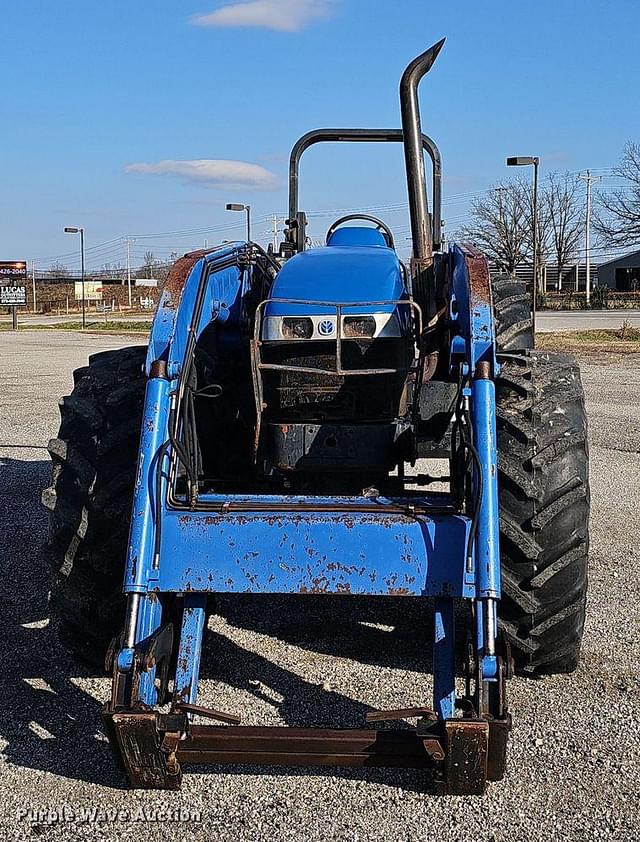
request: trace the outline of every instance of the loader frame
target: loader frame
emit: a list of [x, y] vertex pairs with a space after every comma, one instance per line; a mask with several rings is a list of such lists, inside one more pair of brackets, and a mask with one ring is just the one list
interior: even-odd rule
[[[500, 590], [496, 465], [494, 333], [488, 270], [480, 254], [456, 246], [450, 251], [452, 295], [457, 331], [451, 342], [451, 362], [460, 371], [463, 399], [469, 407], [477, 460], [476, 484], [480, 497], [475, 517], [460, 511], [453, 494], [408, 494], [391, 499], [206, 493], [198, 496], [196, 505], [171, 493], [177, 458], [171, 447], [170, 416], [180, 393], [180, 378], [198, 310], [194, 305], [213, 273], [235, 266], [240, 273], [251, 264], [251, 247], [235, 246], [190, 257], [190, 271], [184, 272], [179, 306], [175, 308], [176, 278], [165, 291], [151, 341], [140, 453], [124, 589], [129, 596], [125, 630], [108, 655], [114, 690], [104, 712], [108, 732], [134, 786], [173, 788], [179, 785], [182, 762], [432, 766], [441, 789], [452, 792], [482, 792], [486, 780], [501, 776], [509, 721], [503, 689], [511, 662], [497, 635], [495, 610]], [[435, 598], [433, 705], [371, 713], [370, 721], [418, 717], [414, 730], [309, 730], [193, 725], [195, 715], [237, 723], [235, 715], [197, 707], [198, 680], [208, 593], [248, 592], [259, 593], [325, 593], [426, 596]], [[468, 679], [464, 694], [455, 694], [455, 602], [463, 599], [474, 607], [475, 636], [466, 666]], [[182, 607], [178, 626], [162, 601], [165, 595], [179, 596]], [[151, 359], [168, 324], [170, 337], [166, 359]], [[195, 315], [190, 323], [179, 315], [183, 307]], [[169, 664], [177, 664], [171, 689]]]

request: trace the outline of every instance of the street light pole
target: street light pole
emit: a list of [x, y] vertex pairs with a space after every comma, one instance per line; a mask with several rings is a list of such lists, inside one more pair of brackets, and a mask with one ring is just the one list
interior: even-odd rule
[[536, 326], [537, 300], [539, 264], [538, 252], [539, 246], [538, 205], [538, 173], [540, 160], [538, 156], [516, 156], [506, 158], [506, 166], [522, 166], [526, 165], [533, 166], [533, 275], [532, 296], [531, 300], [532, 304], [532, 331], [535, 342]]
[[85, 329], [86, 325], [85, 294], [85, 258], [84, 235], [84, 227], [65, 227], [63, 232], [70, 233], [80, 233], [81, 241], [81, 284], [82, 306], [82, 328]]
[[36, 293], [36, 281], [35, 277], [36, 267], [35, 259], [32, 263], [32, 286], [33, 306], [33, 310], [34, 316], [37, 312]]
[[539, 236], [538, 213], [538, 180], [539, 158], [534, 156], [533, 171], [533, 269], [534, 281], [532, 301], [533, 301], [532, 316], [532, 329], [533, 335], [535, 338], [536, 328], [537, 302], [539, 276]]
[[240, 212], [245, 211], [247, 218], [247, 242], [251, 242], [251, 206], [243, 204], [235, 203], [227, 203], [225, 207], [227, 211], [236, 211]]
[[130, 310], [132, 306], [131, 277], [130, 252], [131, 240], [127, 238], [126, 242], [127, 252], [127, 275], [128, 297], [128, 301]]
[[85, 329], [86, 325], [85, 298], [85, 258], [84, 235], [84, 228], [80, 228], [81, 246], [81, 280], [82, 302], [82, 328]]

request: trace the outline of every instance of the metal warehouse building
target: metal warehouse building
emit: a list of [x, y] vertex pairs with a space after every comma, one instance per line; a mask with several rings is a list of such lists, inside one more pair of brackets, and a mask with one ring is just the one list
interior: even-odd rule
[[601, 264], [598, 268], [598, 284], [623, 292], [640, 290], [640, 250], [639, 250]]

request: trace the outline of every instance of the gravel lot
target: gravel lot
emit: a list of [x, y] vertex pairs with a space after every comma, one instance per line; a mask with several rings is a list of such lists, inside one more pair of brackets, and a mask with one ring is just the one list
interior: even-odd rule
[[[108, 693], [108, 679], [86, 671], [61, 649], [47, 620], [48, 572], [41, 548], [46, 536], [46, 520], [38, 498], [48, 478], [48, 456], [42, 447], [58, 428], [57, 398], [70, 390], [72, 369], [84, 364], [89, 353], [126, 344], [125, 338], [27, 331], [18, 335], [0, 333], [0, 528], [3, 539], [1, 591], [4, 643], [0, 648], [3, 685], [0, 695], [0, 838], [181, 840], [195, 838], [246, 840], [460, 840], [639, 839], [640, 832], [639, 581], [640, 493], [640, 358], [586, 359], [583, 368], [590, 420], [593, 512], [590, 599], [583, 663], [575, 676], [511, 681], [510, 698], [515, 722], [506, 781], [491, 785], [486, 798], [433, 798], [428, 774], [379, 770], [288, 770], [260, 775], [248, 768], [185, 775], [182, 793], [129, 792], [114, 765], [100, 729], [99, 710]], [[393, 707], [429, 699], [430, 681], [425, 629], [418, 612], [402, 609], [402, 625], [394, 629], [371, 601], [318, 603], [281, 601], [268, 613], [255, 606], [228, 605], [227, 618], [212, 622], [204, 668], [202, 702], [243, 714], [245, 723], [361, 725], [366, 706]], [[153, 811], [181, 809], [195, 813], [189, 820], [154, 820]], [[97, 808], [96, 821], [77, 813]], [[39, 819], [27, 810], [51, 811]]]

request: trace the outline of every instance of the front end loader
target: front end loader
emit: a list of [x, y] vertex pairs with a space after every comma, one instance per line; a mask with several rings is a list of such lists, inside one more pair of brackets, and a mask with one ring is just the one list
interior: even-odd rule
[[[469, 245], [441, 246], [441, 158], [435, 142], [421, 131], [417, 86], [440, 52], [442, 41], [411, 62], [400, 83], [402, 129], [317, 129], [300, 139], [291, 152], [288, 226], [278, 252], [247, 241], [189, 253], [175, 263], [162, 292], [147, 347], [97, 354], [77, 373], [74, 392], [62, 401], [60, 435], [50, 443], [54, 478], [43, 499], [51, 511], [51, 544], [56, 567], [52, 597], [66, 640], [87, 658], [106, 657], [113, 688], [103, 713], [105, 731], [133, 787], [178, 789], [187, 764], [388, 766], [432, 769], [436, 786], [444, 794], [478, 794], [504, 774], [510, 721], [505, 686], [515, 667], [524, 673], [571, 672], [578, 661], [585, 609], [589, 495], [584, 401], [578, 369], [571, 357], [534, 351], [527, 291], [516, 279], [491, 273], [485, 257]], [[401, 596], [433, 602], [433, 700], [412, 698], [398, 710], [372, 710], [358, 730], [243, 726], [234, 714], [197, 704], [201, 653], [214, 594], [273, 594]], [[306, 149], [319, 142], [401, 143], [405, 155], [413, 250], [409, 267], [398, 258], [391, 229], [377, 218], [352, 214], [333, 223], [322, 248], [308, 249], [305, 214], [298, 207], [299, 162]], [[465, 634], [463, 681], [456, 682], [456, 625]], [[430, 163], [432, 210], [428, 206], [425, 152]]]

